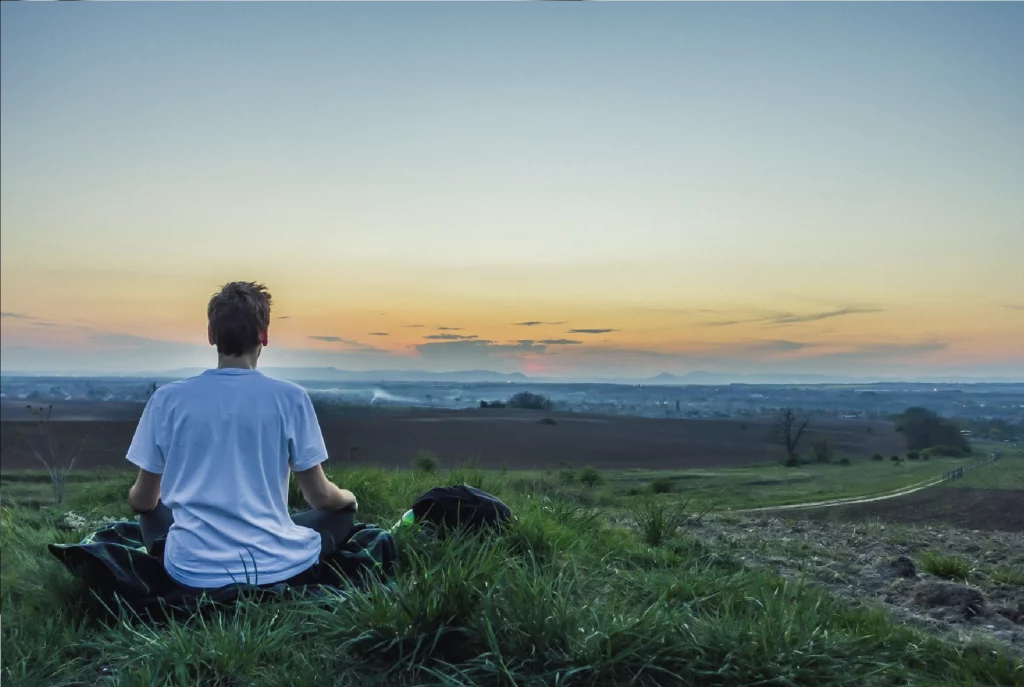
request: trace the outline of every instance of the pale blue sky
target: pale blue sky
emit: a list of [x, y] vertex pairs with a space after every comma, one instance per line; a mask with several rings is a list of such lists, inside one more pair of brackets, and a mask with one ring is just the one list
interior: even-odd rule
[[[383, 366], [425, 366], [417, 339], [396, 334], [418, 315], [439, 323], [453, 318], [498, 347], [519, 339], [509, 323], [540, 318], [619, 330], [613, 339], [542, 351], [536, 364], [565, 374], [645, 366], [683, 371], [700, 351], [733, 349], [737, 367], [830, 365], [828, 356], [890, 351], [855, 363], [864, 372], [907, 364], [891, 351], [935, 350], [908, 361], [925, 369], [1016, 369], [1024, 344], [1023, 297], [1024, 191], [1024, 7], [1017, 4], [698, 4], [4, 3], [2, 31], [2, 310], [91, 331], [39, 337], [22, 318], [4, 318], [3, 347], [12, 353], [43, 343], [66, 365], [111, 334], [141, 336], [184, 346], [202, 339], [202, 301], [214, 286], [237, 275], [267, 280], [296, 320], [279, 334], [293, 360], [334, 360], [340, 367], [383, 364], [311, 342], [311, 335], [375, 344], [398, 357]], [[870, 313], [808, 321], [785, 336], [819, 357], [772, 350], [778, 332], [703, 327], [700, 317], [649, 316], [649, 312], [717, 310], [730, 320], [761, 312], [809, 315], [854, 307]], [[523, 369], [519, 353], [453, 343], [442, 358], [446, 367], [491, 363]], [[353, 311], [386, 312], [389, 340], [366, 339], [377, 327]], [[167, 305], [154, 309], [152, 289]]]

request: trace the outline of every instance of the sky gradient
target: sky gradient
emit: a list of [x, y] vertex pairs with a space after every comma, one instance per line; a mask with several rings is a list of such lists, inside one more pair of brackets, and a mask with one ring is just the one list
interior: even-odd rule
[[490, 369], [556, 377], [627, 377], [698, 370], [920, 377], [1024, 376], [1024, 5], [1016, 4], [683, 4], [3, 3], [2, 12], [0, 183], [2, 371], [137, 371], [211, 364], [212, 352], [205, 344], [205, 302], [219, 284], [236, 279], [265, 281], [276, 298], [267, 366], [331, 365], [347, 369]]

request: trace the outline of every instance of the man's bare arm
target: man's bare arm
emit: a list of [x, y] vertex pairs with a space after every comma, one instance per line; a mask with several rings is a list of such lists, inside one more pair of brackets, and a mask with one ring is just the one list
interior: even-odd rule
[[138, 477], [129, 492], [129, 501], [132, 508], [139, 513], [144, 513], [153, 510], [159, 502], [161, 481], [161, 475], [140, 469]]
[[348, 509], [357, 510], [358, 506], [355, 495], [350, 491], [339, 488], [328, 479], [320, 465], [316, 465], [312, 468], [301, 472], [295, 472], [296, 478], [301, 491], [306, 501], [312, 508], [320, 510], [339, 510]]

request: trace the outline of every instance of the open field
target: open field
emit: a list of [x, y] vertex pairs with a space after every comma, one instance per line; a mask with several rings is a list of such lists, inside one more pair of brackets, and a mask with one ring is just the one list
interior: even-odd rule
[[[356, 464], [406, 468], [418, 452], [427, 450], [442, 456], [445, 468], [476, 461], [481, 467], [496, 469], [552, 469], [567, 465], [579, 468], [590, 465], [598, 469], [678, 469], [698, 467], [731, 467], [776, 460], [780, 452], [771, 422], [746, 420], [676, 420], [488, 409], [461, 411], [414, 411], [346, 416], [322, 414], [319, 421], [334, 465]], [[121, 467], [137, 422], [129, 418], [86, 421], [62, 421], [53, 423], [62, 440], [69, 445], [86, 442], [79, 463], [80, 468]], [[838, 454], [857, 461], [875, 454], [903, 454], [905, 444], [889, 423], [851, 420], [824, 420], [812, 423], [804, 440], [806, 447], [819, 438], [827, 438]], [[38, 468], [25, 443], [25, 434], [35, 431], [31, 423], [4, 420], [0, 434], [0, 468], [5, 470]], [[64, 411], [58, 406], [54, 417], [102, 417], [104, 403], [97, 401], [89, 411], [80, 403]], [[553, 417], [558, 424], [540, 424], [544, 417]], [[119, 407], [111, 409], [120, 416], [125, 410]]]
[[[508, 480], [524, 493], [555, 494], [581, 499], [590, 504], [608, 508], [629, 508], [640, 499], [649, 498], [667, 502], [689, 502], [691, 508], [719, 510], [767, 507], [883, 494], [940, 477], [953, 468], [969, 463], [970, 459], [943, 458], [926, 461], [905, 461], [899, 464], [861, 460], [849, 465], [815, 463], [789, 468], [770, 463], [736, 468], [675, 470], [602, 470], [597, 472], [597, 484], [588, 485], [584, 470], [565, 468], [550, 470], [515, 470], [504, 474], [496, 470], [486, 470], [475, 465], [455, 473], [486, 481]], [[52, 502], [48, 476], [40, 470], [5, 470], [0, 478], [0, 495], [7, 499], [44, 504]], [[72, 498], [81, 491], [105, 484], [123, 484], [132, 474], [129, 470], [83, 470], [72, 472], [69, 481], [69, 492]], [[340, 480], [358, 472], [360, 468], [334, 470]], [[441, 464], [449, 462], [440, 457]]]
[[[467, 469], [434, 473], [363, 468], [334, 475], [360, 495], [362, 519], [388, 526], [424, 491], [437, 484], [468, 481], [501, 495], [519, 519], [505, 534], [435, 542], [400, 530], [401, 563], [394, 591], [353, 592], [345, 599], [292, 599], [258, 605], [251, 602], [151, 628], [132, 621], [106, 625], [92, 612], [76, 581], [44, 550], [47, 542], [75, 542], [104, 519], [129, 517], [124, 494], [131, 474], [106, 472], [97, 482], [79, 475], [64, 509], [4, 499], [0, 537], [3, 662], [0, 677], [5, 685], [323, 685], [590, 685], [601, 684], [729, 686], [747, 684], [800, 686], [1013, 685], [1024, 679], [1024, 665], [1015, 646], [945, 607], [949, 619], [929, 623], [931, 610], [909, 600], [905, 615], [875, 601], [878, 590], [898, 583], [909, 599], [934, 579], [922, 574], [914, 582], [886, 577], [888, 551], [850, 560], [826, 529], [804, 530], [769, 519], [740, 516], [659, 528], [657, 544], [643, 510], [589, 508], [581, 488], [538, 495], [520, 474]], [[1015, 624], [1000, 614], [1017, 597], [1002, 588], [1019, 542], [992, 534], [991, 546], [1007, 553], [984, 571], [990, 603], [984, 621]], [[847, 544], [859, 535], [862, 548], [884, 535], [878, 529], [837, 533]], [[5, 473], [2, 484], [43, 485], [28, 473]], [[873, 582], [855, 595], [842, 580]]]

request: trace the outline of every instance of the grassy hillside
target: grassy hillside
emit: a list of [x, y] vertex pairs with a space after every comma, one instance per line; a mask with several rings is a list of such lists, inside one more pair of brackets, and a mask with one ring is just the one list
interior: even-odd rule
[[[643, 532], [659, 534], [660, 544], [651, 546], [636, 529], [609, 525], [606, 517], [562, 495], [531, 493], [516, 483], [517, 476], [468, 471], [440, 474], [359, 470], [337, 477], [360, 495], [364, 519], [390, 526], [417, 495], [439, 482], [470, 481], [504, 497], [520, 520], [503, 535], [458, 538], [442, 544], [400, 532], [401, 563], [396, 591], [378, 590], [328, 602], [293, 600], [259, 606], [244, 602], [231, 610], [152, 628], [127, 622], [107, 627], [93, 618], [75, 582], [45, 550], [46, 543], [78, 541], [88, 526], [69, 530], [63, 510], [4, 501], [1, 541], [3, 685], [461, 685], [987, 685], [1020, 684], [1024, 669], [987, 646], [958, 648], [892, 622], [881, 609], [863, 606], [745, 564], [728, 545], [713, 544], [692, 527], [657, 526], [657, 508], [642, 509], [631, 517]], [[69, 507], [90, 520], [126, 516], [126, 478], [76, 485]]]
[[[858, 460], [849, 465], [812, 463], [788, 468], [772, 462], [738, 468], [670, 470], [592, 470], [568, 467], [556, 470], [528, 470], [504, 471], [463, 468], [454, 470], [453, 474], [466, 481], [498, 485], [508, 490], [529, 494], [559, 495], [606, 508], [629, 508], [639, 499], [651, 496], [667, 502], [688, 501], [693, 508], [721, 510], [773, 506], [850, 497], [878, 495], [937, 478], [957, 467], [970, 464], [975, 458], [942, 458], [901, 462]], [[38, 505], [49, 503], [52, 499], [48, 476], [40, 470], [4, 471], [0, 483], [0, 497]], [[107, 470], [73, 471], [68, 477], [73, 501], [107, 483], [124, 489], [125, 473]], [[337, 472], [341, 479], [364, 483], [363, 474], [382, 474], [372, 467]], [[968, 474], [977, 480], [988, 468], [981, 468]], [[427, 462], [437, 460], [428, 453]]]

